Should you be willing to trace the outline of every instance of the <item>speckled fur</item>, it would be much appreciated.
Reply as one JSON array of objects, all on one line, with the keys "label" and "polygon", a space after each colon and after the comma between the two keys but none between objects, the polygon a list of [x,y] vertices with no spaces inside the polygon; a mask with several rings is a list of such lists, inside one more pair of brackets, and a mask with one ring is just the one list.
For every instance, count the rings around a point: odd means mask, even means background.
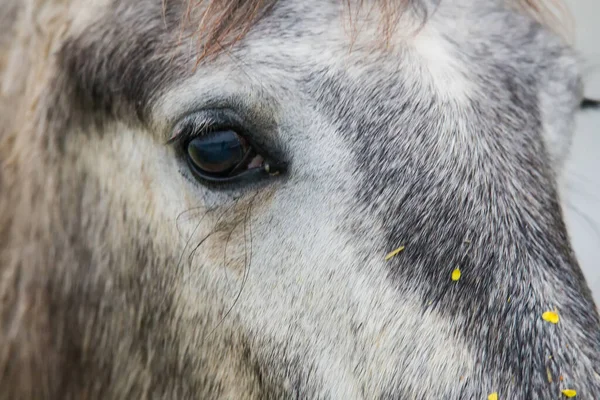
[{"label": "speckled fur", "polygon": [[[176,1],[28,1],[3,9],[0,48],[2,96],[0,114],[0,399],[252,398],[483,399],[497,391],[500,399],[555,399],[562,389],[576,389],[580,399],[596,399],[600,390],[600,325],[597,311],[571,248],[563,220],[557,185],[582,93],[575,53],[548,29],[499,0],[410,1],[386,47],[380,47],[379,8],[366,5],[351,15],[359,34],[350,33],[344,2],[329,0],[280,1],[238,44],[196,67],[197,46],[180,24],[187,7]],[[184,114],[223,107],[237,113],[255,139],[290,164],[289,172],[267,182],[217,189],[195,182],[175,146],[165,145],[173,126]],[[561,315],[558,326],[541,320],[542,312],[557,309]],[[406,249],[386,263],[384,255],[402,244]],[[457,266],[463,273],[458,283],[449,278]]]}]

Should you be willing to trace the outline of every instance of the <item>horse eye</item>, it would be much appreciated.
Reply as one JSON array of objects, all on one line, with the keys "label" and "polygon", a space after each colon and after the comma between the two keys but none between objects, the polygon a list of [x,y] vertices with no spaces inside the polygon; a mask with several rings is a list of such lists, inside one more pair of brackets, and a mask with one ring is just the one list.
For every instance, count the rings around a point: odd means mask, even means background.
[{"label": "horse eye", "polygon": [[198,180],[220,183],[255,177],[261,174],[271,172],[272,168],[256,150],[241,136],[233,130],[219,130],[194,138],[187,142],[185,150],[189,167],[194,175]]},{"label": "horse eye", "polygon": [[235,132],[231,130],[224,130],[210,133],[201,137],[197,137],[188,142],[187,147],[187,154],[191,163],[199,170],[207,174],[218,176],[226,175],[242,163],[251,149],[245,140]]}]

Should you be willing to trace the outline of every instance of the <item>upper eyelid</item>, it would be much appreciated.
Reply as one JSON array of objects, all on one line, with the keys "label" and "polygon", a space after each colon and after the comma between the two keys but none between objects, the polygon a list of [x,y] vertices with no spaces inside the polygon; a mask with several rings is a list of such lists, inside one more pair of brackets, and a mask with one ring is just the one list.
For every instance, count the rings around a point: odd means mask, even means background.
[{"label": "upper eyelid", "polygon": [[[248,121],[232,108],[228,107],[220,107],[208,109],[198,110],[190,112],[180,118],[172,127],[170,137],[167,141],[168,144],[172,143],[194,136],[205,133],[210,129],[230,129],[242,134],[249,134]],[[186,128],[193,125],[193,133],[186,129]]]},{"label": "upper eyelid", "polygon": [[198,115],[198,113],[190,113],[182,118],[172,127],[170,136],[166,143],[167,144],[171,144],[180,141],[189,137],[189,131],[187,128],[192,124],[194,124],[194,134],[198,134],[200,132],[206,131],[217,123],[215,119],[207,115]]}]

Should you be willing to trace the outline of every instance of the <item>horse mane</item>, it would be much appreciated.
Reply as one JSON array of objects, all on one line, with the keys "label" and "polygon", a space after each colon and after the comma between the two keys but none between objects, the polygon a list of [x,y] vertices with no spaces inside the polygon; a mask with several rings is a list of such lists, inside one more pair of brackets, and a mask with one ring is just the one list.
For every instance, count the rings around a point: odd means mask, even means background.
[{"label": "horse mane", "polygon": [[[274,7],[279,0],[201,0],[193,3],[189,0],[185,20],[189,21],[191,14],[198,8],[200,12],[196,31],[200,39],[199,61],[217,54],[224,48],[230,47],[242,39],[256,23]],[[565,6],[561,0],[505,0],[509,5],[531,16],[557,33],[566,38],[570,35],[570,29],[564,25],[565,17],[568,13]],[[418,2],[417,0],[376,0],[374,5],[380,7],[382,19],[381,24],[384,41],[388,41],[398,21],[398,17],[410,6]],[[352,18],[354,6],[358,8],[365,6],[365,0],[357,0],[355,6],[352,0],[339,0],[345,4],[349,17],[349,22],[355,34]],[[167,0],[163,0],[163,7],[166,7]],[[424,14],[423,21],[428,17]]]}]

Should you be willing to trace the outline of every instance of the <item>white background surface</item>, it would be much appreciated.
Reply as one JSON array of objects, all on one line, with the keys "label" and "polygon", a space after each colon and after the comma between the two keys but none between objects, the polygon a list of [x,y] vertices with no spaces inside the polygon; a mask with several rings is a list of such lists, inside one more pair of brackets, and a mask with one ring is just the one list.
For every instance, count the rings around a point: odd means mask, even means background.
[{"label": "white background surface", "polygon": [[[563,197],[564,212],[574,248],[589,285],[593,292],[596,303],[600,307],[600,110],[593,110],[579,114],[571,155],[565,171],[566,185]],[[574,20],[576,48],[581,52],[582,66],[587,97],[600,99],[600,0],[567,0],[566,3]]]}]

